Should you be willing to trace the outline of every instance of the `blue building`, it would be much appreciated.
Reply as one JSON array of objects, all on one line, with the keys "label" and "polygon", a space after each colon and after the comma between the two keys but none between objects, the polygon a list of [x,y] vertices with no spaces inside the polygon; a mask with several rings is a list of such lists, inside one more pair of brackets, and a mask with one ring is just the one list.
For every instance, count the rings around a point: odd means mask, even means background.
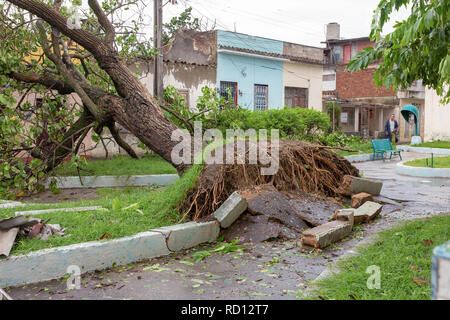
[{"label": "blue building", "polygon": [[231,99],[237,104],[245,108],[253,110],[263,110],[283,107],[283,62],[288,60],[278,57],[283,54],[283,42],[274,40],[219,30],[217,34],[217,85],[222,95],[227,96],[228,94],[227,87],[231,92]]},{"label": "blue building", "polygon": [[[285,106],[307,108],[322,110],[322,90],[324,57],[323,48],[313,47],[221,30],[214,30],[203,32],[193,30],[181,29],[163,50],[165,65],[164,84],[173,85],[185,98],[191,108],[195,108],[198,98],[201,94],[201,88],[205,86],[217,88],[220,94],[232,100],[234,104],[250,110],[258,110],[277,109]],[[148,87],[152,86],[151,80],[149,80]]]}]

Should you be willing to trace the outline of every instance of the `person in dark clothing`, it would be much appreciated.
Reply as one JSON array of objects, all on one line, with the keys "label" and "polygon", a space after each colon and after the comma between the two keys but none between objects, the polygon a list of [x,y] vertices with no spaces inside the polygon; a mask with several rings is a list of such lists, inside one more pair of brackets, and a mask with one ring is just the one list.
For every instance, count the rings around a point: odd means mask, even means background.
[{"label": "person in dark clothing", "polygon": [[399,126],[397,121],[395,120],[395,116],[393,113],[390,118],[386,122],[384,130],[386,137],[392,141],[393,141],[392,133],[393,134],[394,132],[395,136],[395,143],[397,143],[399,141],[398,136],[398,130]]}]

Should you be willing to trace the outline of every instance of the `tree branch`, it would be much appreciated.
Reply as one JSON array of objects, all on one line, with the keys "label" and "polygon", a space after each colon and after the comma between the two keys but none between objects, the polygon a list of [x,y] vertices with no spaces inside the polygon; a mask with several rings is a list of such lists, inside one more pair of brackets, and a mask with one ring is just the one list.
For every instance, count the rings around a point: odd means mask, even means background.
[{"label": "tree branch", "polygon": [[114,123],[111,123],[107,125],[114,139],[122,149],[123,149],[133,158],[138,159],[138,157],[137,155],[130,145],[120,136],[119,131]]},{"label": "tree branch", "polygon": [[105,33],[105,40],[108,45],[112,46],[114,42],[115,36],[115,31],[113,26],[98,3],[97,0],[89,0],[88,3],[91,8],[96,16],[102,28],[104,29]]}]

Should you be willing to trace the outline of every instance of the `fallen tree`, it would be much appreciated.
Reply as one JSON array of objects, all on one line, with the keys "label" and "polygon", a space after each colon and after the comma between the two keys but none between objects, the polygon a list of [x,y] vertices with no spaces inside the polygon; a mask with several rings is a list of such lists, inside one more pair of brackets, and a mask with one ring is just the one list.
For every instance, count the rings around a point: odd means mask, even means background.
[{"label": "fallen tree", "polygon": [[[4,32],[0,48],[7,58],[1,60],[0,67],[2,84],[11,86],[11,90],[2,91],[4,97],[12,96],[14,89],[22,87],[24,96],[36,85],[49,95],[45,104],[32,110],[38,115],[55,125],[46,137],[40,136],[44,130],[36,130],[36,134],[43,143],[31,144],[33,136],[28,137],[28,144],[19,141],[20,148],[11,149],[10,145],[18,145],[15,133],[23,135],[13,113],[18,111],[23,112],[20,98],[17,104],[11,99],[0,100],[4,113],[9,112],[9,116],[2,118],[15,132],[1,138],[3,166],[2,181],[14,181],[24,173],[32,177],[23,181],[29,187],[33,179],[37,180],[60,164],[71,153],[76,153],[82,140],[91,129],[100,133],[103,127],[108,127],[119,144],[133,156],[133,152],[117,133],[116,124],[120,124],[134,135],[145,145],[171,164],[182,174],[189,164],[174,162],[171,156],[172,151],[179,142],[171,140],[172,132],[178,128],[165,117],[159,104],[128,67],[115,42],[117,36],[115,27],[108,18],[104,10],[96,0],[87,1],[94,17],[86,23],[84,28],[72,28],[61,5],[61,0],[46,3],[35,0],[7,0],[14,8],[2,6],[4,21],[1,25]],[[324,148],[300,142],[281,142],[280,155],[280,168],[276,174],[265,176],[261,174],[262,164],[206,165],[200,175],[195,188],[186,194],[181,209],[196,220],[212,212],[234,191],[254,185],[272,183],[278,190],[301,190],[326,196],[335,196],[345,174],[357,175],[359,171],[343,158]],[[19,152],[28,152],[36,159],[41,159],[41,164],[31,162],[25,168],[15,158]],[[67,97],[75,94],[79,100],[78,117],[73,116],[74,109],[65,110]],[[15,31],[20,30],[26,34],[26,40]],[[7,15],[9,10],[16,10],[17,15]],[[24,20],[24,10],[29,13],[29,19]],[[28,57],[36,55],[36,60],[29,61]],[[42,52],[36,52],[36,46],[42,48]],[[65,121],[66,117],[72,117],[72,121]],[[35,170],[40,164],[42,172]],[[12,173],[4,174],[10,167]],[[46,107],[45,115],[40,115]]]}]

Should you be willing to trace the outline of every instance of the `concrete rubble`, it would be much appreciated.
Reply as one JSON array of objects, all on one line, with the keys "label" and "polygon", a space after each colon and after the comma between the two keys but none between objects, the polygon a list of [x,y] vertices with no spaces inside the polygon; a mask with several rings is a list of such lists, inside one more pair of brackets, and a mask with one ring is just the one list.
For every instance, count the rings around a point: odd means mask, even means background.
[{"label": "concrete rubble", "polygon": [[302,233],[301,242],[302,246],[308,247],[319,248],[324,248],[333,243],[341,240],[346,237],[352,232],[353,225],[350,221],[346,221],[336,220],[317,227],[315,227]]},{"label": "concrete rubble", "polygon": [[64,236],[64,229],[57,225],[52,225],[39,219],[33,218],[26,218],[22,215],[14,217],[0,220],[0,255],[9,256],[11,250],[18,235],[21,236],[31,238],[37,238],[45,241],[49,236],[54,235]]},{"label": "concrete rubble", "polygon": [[370,201],[369,201],[365,203],[360,207],[356,209],[354,214],[355,224],[363,223],[367,223],[373,220],[374,219],[381,213],[383,206],[377,203]]},{"label": "concrete rubble", "polygon": [[360,193],[352,195],[351,200],[351,207],[353,208],[357,208],[364,204],[365,202],[369,201],[373,201],[373,199],[372,195],[368,193],[363,192],[361,193]]},{"label": "concrete rubble", "polygon": [[376,196],[380,195],[381,190],[383,185],[383,183],[375,180],[357,177],[352,177],[352,183],[351,181],[350,191],[352,194],[356,194],[364,192]]}]

